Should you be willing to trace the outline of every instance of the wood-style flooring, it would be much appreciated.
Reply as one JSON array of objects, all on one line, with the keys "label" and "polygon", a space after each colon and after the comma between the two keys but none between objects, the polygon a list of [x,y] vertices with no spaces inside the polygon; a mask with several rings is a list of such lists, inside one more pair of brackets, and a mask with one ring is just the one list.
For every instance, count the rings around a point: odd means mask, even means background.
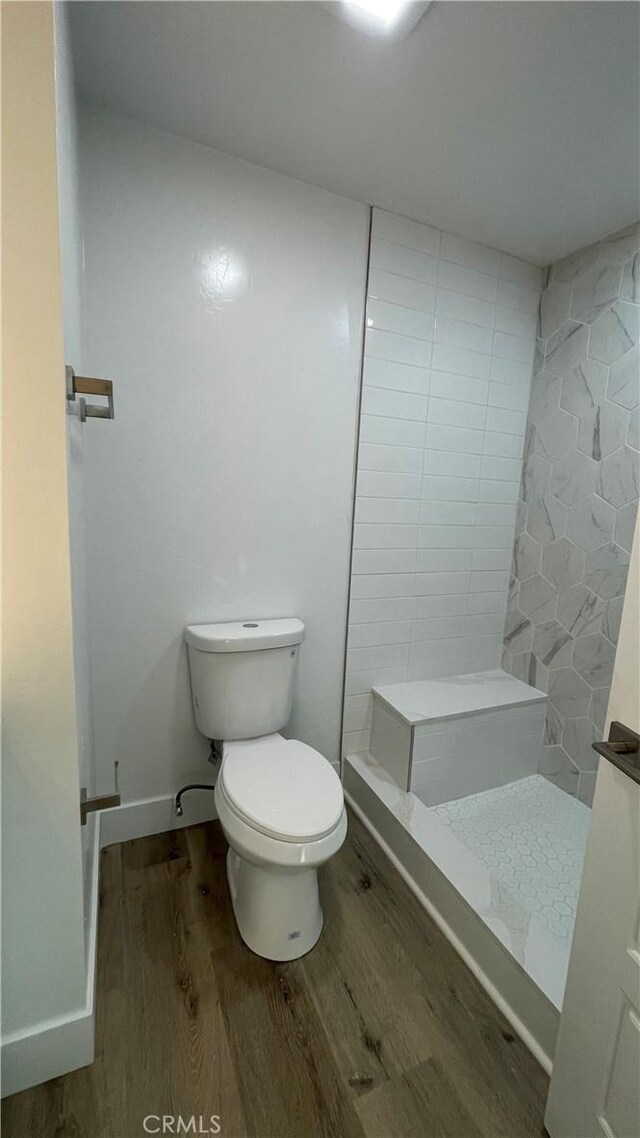
[{"label": "wood-style flooring", "polygon": [[352,814],[347,842],[320,874],[326,927],[315,949],[299,961],[273,965],[246,949],[235,927],[225,875],[226,844],[217,822],[104,849],[101,868],[96,1059],[93,1065],[7,1099],[3,1105],[3,1138],[142,1138],[144,1117],[168,1115],[205,1129],[217,1114],[222,1138],[527,1138],[542,1135],[547,1077],[358,820]]}]

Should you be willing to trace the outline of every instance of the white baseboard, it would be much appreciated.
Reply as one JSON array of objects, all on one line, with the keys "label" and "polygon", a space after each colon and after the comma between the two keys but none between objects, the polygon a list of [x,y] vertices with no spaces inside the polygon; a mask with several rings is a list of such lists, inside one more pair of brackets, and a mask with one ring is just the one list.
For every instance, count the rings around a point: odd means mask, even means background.
[{"label": "white baseboard", "polygon": [[206,791],[192,791],[184,797],[184,816],[179,818],[175,815],[172,796],[130,802],[92,815],[88,822],[92,832],[89,839],[91,864],[86,938],[86,998],[84,1006],[66,1014],[3,1037],[1,1045],[2,1077],[2,1097],[14,1094],[92,1063],[94,1054],[100,850],[109,845],[213,820],[217,817],[213,793]]},{"label": "white baseboard", "polygon": [[100,849],[112,844],[118,843],[186,827],[217,818],[213,791],[188,791],[183,800],[183,817],[177,817],[174,810],[173,798],[169,796],[133,801],[100,812]]}]

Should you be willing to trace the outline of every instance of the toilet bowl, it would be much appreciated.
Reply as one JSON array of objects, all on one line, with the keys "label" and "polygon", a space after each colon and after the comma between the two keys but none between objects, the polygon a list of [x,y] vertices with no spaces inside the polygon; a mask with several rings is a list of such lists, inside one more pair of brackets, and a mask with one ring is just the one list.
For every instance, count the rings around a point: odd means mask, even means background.
[{"label": "toilet bowl", "polygon": [[336,772],[322,755],[300,742],[275,734],[257,739],[224,744],[221,769],[214,793],[219,820],[230,847],[227,859],[227,874],[235,917],[243,941],[257,954],[275,961],[293,960],[312,949],[322,931],[323,917],[319,899],[317,871],[343,844],[347,829],[342,787]]},{"label": "toilet bowl", "polygon": [[294,960],[311,950],[322,932],[323,917],[318,890],[318,868],[338,851],[346,837],[347,823],[342,786],[336,771],[319,752],[299,740],[285,739],[278,731],[290,720],[298,649],[304,638],[304,625],[296,619],[191,626],[186,629],[195,722],[204,735],[221,743],[222,760],[215,789],[215,801],[221,826],[228,842],[227,875],[235,918],[242,939],[256,954],[275,961]]}]

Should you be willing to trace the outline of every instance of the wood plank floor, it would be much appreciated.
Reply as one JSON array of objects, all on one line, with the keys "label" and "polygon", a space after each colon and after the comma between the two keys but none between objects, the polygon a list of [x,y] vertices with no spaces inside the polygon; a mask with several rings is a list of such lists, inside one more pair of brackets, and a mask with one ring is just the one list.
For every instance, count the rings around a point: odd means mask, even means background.
[{"label": "wood plank floor", "polygon": [[98,966],[97,1053],[94,1065],[3,1101],[3,1138],[141,1138],[146,1115],[201,1116],[219,1115],[222,1138],[478,1138],[526,1138],[540,1136],[548,1079],[358,820],[351,815],[348,839],[340,852],[320,873],[326,929],[314,950],[302,960],[275,965],[250,954],[235,929],[225,875],[226,844],[217,822],[107,848],[102,854]]}]

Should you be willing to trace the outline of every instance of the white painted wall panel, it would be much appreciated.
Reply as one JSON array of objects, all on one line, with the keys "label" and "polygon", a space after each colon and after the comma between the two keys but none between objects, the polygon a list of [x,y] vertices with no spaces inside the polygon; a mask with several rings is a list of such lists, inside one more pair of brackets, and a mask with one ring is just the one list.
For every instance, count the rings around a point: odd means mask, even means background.
[{"label": "white painted wall panel", "polygon": [[[362,206],[139,124],[87,111],[80,120],[86,276],[84,362],[89,373],[114,377],[116,422],[87,424],[85,449],[92,657],[98,782],[110,786],[113,759],[119,758],[124,799],[161,795],[174,789],[191,772],[205,769],[208,746],[193,724],[183,632],[185,623],[298,615],[307,625],[290,732],[335,761],[338,757],[351,524],[354,453],[364,299],[368,211]],[[372,471],[372,479],[415,479],[418,495],[420,475]],[[370,394],[395,398],[395,392],[373,389]]]}]

